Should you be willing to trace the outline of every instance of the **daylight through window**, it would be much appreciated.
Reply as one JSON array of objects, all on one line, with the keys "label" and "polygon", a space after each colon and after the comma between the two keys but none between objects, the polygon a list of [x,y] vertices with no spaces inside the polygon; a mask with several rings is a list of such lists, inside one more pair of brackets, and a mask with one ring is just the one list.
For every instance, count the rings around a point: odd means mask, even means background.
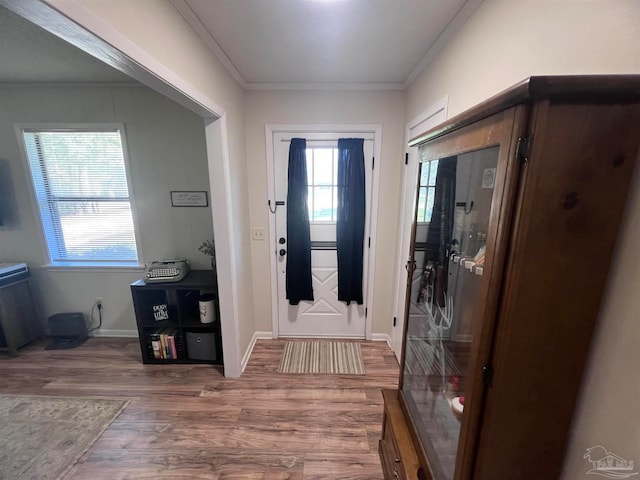
[{"label": "daylight through window", "polygon": [[309,220],[312,222],[336,222],[337,216],[337,176],[338,148],[307,148],[306,153],[308,188],[308,198]]},{"label": "daylight through window", "polygon": [[417,222],[422,223],[429,223],[431,220],[434,204],[436,179],[438,167],[438,160],[434,160],[429,162],[425,162],[421,164],[420,182],[418,203]]},{"label": "daylight through window", "polygon": [[26,151],[51,263],[96,264],[138,264],[138,259],[130,200],[124,161],[122,133],[118,128],[83,130],[56,129],[46,130],[23,130]]}]

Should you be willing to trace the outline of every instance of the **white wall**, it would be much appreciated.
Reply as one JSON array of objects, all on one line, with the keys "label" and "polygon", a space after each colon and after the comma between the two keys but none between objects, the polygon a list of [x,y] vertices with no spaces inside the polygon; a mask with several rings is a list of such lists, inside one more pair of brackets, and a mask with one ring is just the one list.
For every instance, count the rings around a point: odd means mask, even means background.
[{"label": "white wall", "polygon": [[[613,73],[640,73],[640,3],[636,0],[589,1],[583,0],[560,1],[530,0],[485,0],[471,18],[444,48],[410,88],[407,95],[407,121],[446,94],[450,95],[449,114],[454,115],[532,74]],[[640,462],[640,421],[636,406],[640,401],[640,382],[636,370],[640,357],[637,345],[640,334],[638,291],[640,287],[640,269],[636,253],[640,239],[640,182],[636,178],[626,214],[626,225],[617,250],[609,287],[576,415],[572,438],[566,458],[563,480],[583,479],[590,466],[582,457],[587,447],[601,445],[636,464]]]},{"label": "white wall", "polygon": [[[252,298],[251,261],[248,209],[247,166],[245,159],[245,143],[243,111],[243,90],[206,46],[167,0],[111,0],[107,2],[99,0],[50,0],[57,6],[79,4],[98,20],[124,37],[132,45],[124,51],[135,58],[137,49],[165,71],[171,72],[172,77],[179,79],[179,86],[188,91],[196,90],[221,106],[224,110],[227,136],[221,140],[228,146],[231,205],[233,256],[230,261],[237,284],[242,290],[236,308],[239,351],[244,351],[250,343],[254,332],[253,304],[245,299]],[[79,22],[94,32],[84,19]],[[221,251],[220,255],[229,255],[228,251]],[[220,170],[213,175],[225,175]],[[223,337],[225,334],[225,326],[223,321]]]},{"label": "white wall", "polygon": [[73,311],[89,312],[96,297],[103,297],[103,333],[127,330],[135,334],[135,321],[128,285],[142,275],[142,269],[55,269],[40,267],[48,262],[42,243],[41,225],[34,209],[34,201],[24,159],[21,154],[14,124],[27,123],[124,123],[132,189],[130,193],[135,204],[140,242],[139,255],[145,260],[185,256],[194,268],[210,268],[210,258],[199,252],[198,246],[213,235],[211,208],[175,208],[171,206],[170,190],[209,190],[203,122],[200,117],[145,87],[0,87],[0,160],[5,166],[3,173],[9,176],[2,181],[11,188],[2,192],[10,218],[0,229],[0,261],[11,262],[26,261],[33,269],[42,320],[55,313]]},{"label": "white wall", "polygon": [[[250,195],[250,221],[252,226],[268,228],[266,149],[265,151],[265,124],[382,124],[381,158],[376,158],[375,168],[380,168],[380,179],[376,257],[374,294],[372,309],[372,333],[388,333],[391,326],[393,299],[392,295],[397,245],[396,222],[400,204],[400,193],[404,163],[404,94],[400,92],[320,91],[249,91],[245,98],[248,174]],[[270,261],[269,242],[252,242],[254,309],[257,331],[271,331],[271,289],[276,287],[270,285]]]},{"label": "white wall", "polygon": [[448,114],[452,116],[531,75],[595,73],[637,73],[640,67],[640,1],[633,0],[484,0],[473,15],[409,88],[407,98],[407,118],[412,119],[446,94],[450,94]]}]

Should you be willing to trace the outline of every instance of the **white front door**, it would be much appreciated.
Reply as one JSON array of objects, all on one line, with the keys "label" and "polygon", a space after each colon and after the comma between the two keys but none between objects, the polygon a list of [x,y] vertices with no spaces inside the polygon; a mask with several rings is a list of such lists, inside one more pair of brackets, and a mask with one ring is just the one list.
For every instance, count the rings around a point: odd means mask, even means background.
[{"label": "white front door", "polygon": [[[290,139],[294,137],[307,138],[307,166],[311,243],[311,267],[314,301],[300,301],[298,305],[290,305],[286,297],[286,205],[278,205],[275,213],[278,322],[278,336],[365,338],[366,310],[366,298],[369,250],[367,246],[369,233],[373,158],[373,136],[350,132],[330,133],[308,132],[273,132],[273,169],[276,201],[287,201],[287,176]],[[364,305],[358,305],[352,302],[349,306],[338,300],[338,288],[336,240],[337,182],[337,138],[364,138],[365,162],[366,211],[363,285]]]}]

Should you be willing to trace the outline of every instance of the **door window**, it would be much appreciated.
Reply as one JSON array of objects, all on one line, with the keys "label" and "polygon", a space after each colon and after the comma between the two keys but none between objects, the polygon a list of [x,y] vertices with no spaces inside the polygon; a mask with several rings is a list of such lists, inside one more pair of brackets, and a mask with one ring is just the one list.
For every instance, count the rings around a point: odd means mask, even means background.
[{"label": "door window", "polygon": [[310,222],[336,222],[337,214],[337,170],[338,148],[307,148],[306,153],[308,185],[308,195],[309,217]]}]

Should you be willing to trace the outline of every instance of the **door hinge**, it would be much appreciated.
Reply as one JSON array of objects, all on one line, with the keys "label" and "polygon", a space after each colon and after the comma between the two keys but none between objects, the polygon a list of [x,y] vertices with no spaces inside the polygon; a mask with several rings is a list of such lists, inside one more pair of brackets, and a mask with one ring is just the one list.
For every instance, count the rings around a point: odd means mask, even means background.
[{"label": "door hinge", "polygon": [[405,165],[408,165],[409,156],[408,152],[406,153],[405,154]]},{"label": "door hinge", "polygon": [[368,308],[365,308],[365,318],[367,318],[368,314]]},{"label": "door hinge", "polygon": [[375,165],[375,157],[372,157],[372,170],[374,169]]},{"label": "door hinge", "polygon": [[517,146],[517,150],[516,154],[518,159],[525,164],[528,162],[530,154],[532,141],[532,136],[527,136],[525,137],[519,137]]},{"label": "door hinge", "polygon": [[395,327],[397,322],[397,317],[393,317],[393,325],[391,326]]},{"label": "door hinge", "polygon": [[493,367],[490,365],[487,365],[483,366],[482,371],[483,381],[485,388],[487,388],[491,387],[493,375]]},{"label": "door hinge", "polygon": [[368,248],[372,247],[371,246],[371,237],[368,237]]}]

